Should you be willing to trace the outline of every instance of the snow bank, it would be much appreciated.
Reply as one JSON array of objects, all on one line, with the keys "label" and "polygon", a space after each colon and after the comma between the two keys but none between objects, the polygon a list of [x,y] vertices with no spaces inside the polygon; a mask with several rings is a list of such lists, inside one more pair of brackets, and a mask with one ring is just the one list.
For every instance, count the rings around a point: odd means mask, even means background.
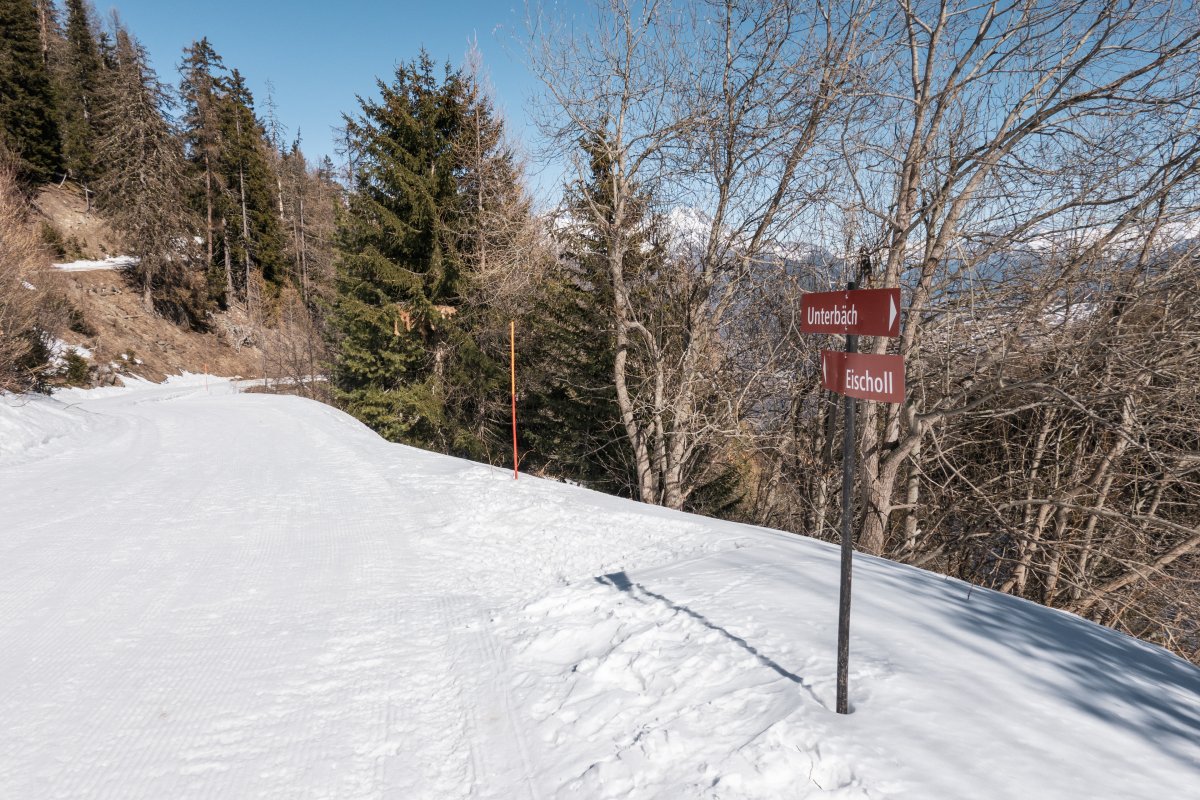
[{"label": "snow bank", "polygon": [[72,272],[126,269],[139,264],[139,258],[132,256],[114,256],[99,260],[79,260],[71,262],[53,264],[53,268],[62,271]]},{"label": "snow bank", "polygon": [[56,440],[79,435],[87,424],[85,413],[61,400],[38,395],[16,395],[0,392],[0,460],[7,462]]}]

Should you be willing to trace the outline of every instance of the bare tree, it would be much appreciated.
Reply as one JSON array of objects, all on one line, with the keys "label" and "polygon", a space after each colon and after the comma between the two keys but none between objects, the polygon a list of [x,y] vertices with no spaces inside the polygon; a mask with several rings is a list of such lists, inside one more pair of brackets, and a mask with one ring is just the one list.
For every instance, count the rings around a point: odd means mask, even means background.
[{"label": "bare tree", "polygon": [[[684,8],[673,4],[612,2],[598,10],[598,32],[566,40],[534,25],[533,50],[550,98],[544,130],[563,154],[576,153],[577,185],[599,153],[610,166],[604,193],[574,221],[602,235],[618,343],[613,375],[642,500],[685,506],[718,462],[739,466],[748,500],[741,513],[754,521],[820,534],[837,513],[831,474],[837,430],[828,397],[819,388],[818,337],[798,337],[794,310],[799,293],[844,283],[904,289],[906,319],[900,339],[866,341],[866,350],[904,355],[909,393],[904,405],[861,407],[861,547],[1083,613],[1195,656],[1200,647],[1196,589],[1187,572],[1200,562],[1194,389],[1197,265],[1192,245],[1198,210],[1200,23],[1196,6],[1186,3],[920,0],[804,5],[765,1]],[[650,272],[629,272],[641,239],[659,235],[637,213],[646,203],[691,218],[691,236],[665,247],[669,257]]]},{"label": "bare tree", "polygon": [[[899,504],[895,496],[903,471],[935,428],[979,406],[992,393],[1010,391],[1001,363],[1072,287],[1088,285],[1092,269],[1110,244],[1149,226],[1153,217],[1176,214],[1200,167],[1200,143],[1194,135],[1198,38],[1194,7],[1172,2],[1055,3],[1032,0],[981,3],[944,2],[898,2],[881,22],[879,41],[888,44],[876,61],[862,103],[881,124],[855,126],[846,136],[848,180],[854,189],[845,202],[876,220],[877,233],[864,243],[883,259],[874,286],[906,286],[908,298],[906,322],[898,350],[916,370],[955,311],[991,320],[995,329],[977,337],[965,353],[974,373],[932,402],[910,401],[883,414],[871,403],[864,409],[863,467],[865,518],[860,545],[870,552],[885,553],[897,546],[888,529],[895,506],[917,507],[911,490]],[[1025,270],[1011,258],[1021,247],[1056,246],[1055,256]],[[883,353],[889,342],[879,338],[871,349]]]},{"label": "bare tree", "polygon": [[462,67],[465,117],[461,131],[454,144],[459,162],[464,165],[461,187],[466,207],[460,221],[460,234],[469,274],[465,289],[464,306],[491,310],[497,314],[507,331],[507,319],[527,313],[540,286],[544,241],[542,226],[532,213],[532,201],[524,186],[524,165],[491,98],[491,91],[478,48],[472,43]]},{"label": "bare tree", "polygon": [[202,325],[206,297],[202,271],[195,268],[194,248],[199,227],[181,199],[187,195],[188,185],[182,144],[163,115],[170,98],[167,87],[160,83],[148,64],[144,48],[114,18],[117,63],[114,78],[99,112],[105,133],[99,145],[100,161],[106,168],[98,184],[101,206],[123,238],[125,247],[139,260],[135,272],[147,309],[157,307],[182,323]]},{"label": "bare tree", "polygon": [[1105,294],[1083,293],[1080,300],[1057,307],[1042,327],[1004,359],[1011,388],[930,434],[930,455],[917,465],[929,496],[912,553],[924,563],[1009,592],[1070,609],[1145,638],[1152,638],[1195,658],[1200,647],[1200,619],[1193,575],[1200,545],[1195,519],[1200,499],[1200,443],[1193,420],[1198,399],[1190,377],[1200,366],[1196,342],[1200,313],[1195,310],[1200,277],[1195,247],[1168,246],[1149,233],[1132,248],[1113,248],[1106,256]]},{"label": "bare tree", "polygon": [[[469,339],[449,343],[452,348],[477,347],[495,366],[509,364],[510,323],[516,321],[525,337],[546,289],[545,275],[553,256],[543,225],[532,213],[532,201],[525,187],[524,165],[495,104],[479,50],[472,44],[460,69],[463,117],[453,143],[456,162],[461,166],[458,181],[461,207],[451,222],[464,265],[459,302],[453,309],[456,325],[469,333]],[[474,385],[454,387],[446,402],[467,411],[471,416],[470,427],[489,458],[509,460],[509,397],[495,391],[482,379]],[[461,358],[462,353],[446,355]]]},{"label": "bare tree", "polygon": [[[827,158],[853,64],[861,48],[862,23],[871,7],[764,1],[751,4],[712,3],[688,11],[663,3],[611,3],[598,10],[595,33],[569,36],[533,25],[533,57],[549,95],[545,131],[564,153],[574,153],[578,181],[585,182],[596,158],[605,161],[607,187],[584,211],[584,222],[600,234],[608,267],[617,344],[613,376],[628,444],[636,462],[640,499],[682,508],[711,469],[711,457],[741,431],[743,418],[758,399],[759,380],[780,368],[776,354],[760,347],[753,358],[740,358],[733,340],[752,310],[749,302],[786,264],[779,246],[824,186],[812,161]],[[639,229],[646,197],[660,205],[692,208],[692,234],[670,246],[664,267],[635,284],[625,267]]]},{"label": "bare tree", "polygon": [[261,332],[264,375],[275,390],[327,402],[331,400],[329,387],[325,372],[329,357],[322,318],[309,307],[295,289],[286,285],[281,293],[275,324]]}]

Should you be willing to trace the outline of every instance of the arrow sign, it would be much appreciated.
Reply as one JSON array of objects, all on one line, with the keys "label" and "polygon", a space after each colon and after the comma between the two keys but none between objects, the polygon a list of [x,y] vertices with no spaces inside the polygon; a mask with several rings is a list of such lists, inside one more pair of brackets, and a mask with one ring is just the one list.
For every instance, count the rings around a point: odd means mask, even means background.
[{"label": "arrow sign", "polygon": [[857,334],[871,336],[898,337],[900,333],[900,288],[805,293],[801,299],[801,331],[807,333]]},{"label": "arrow sign", "polygon": [[849,353],[841,351],[822,350],[822,387],[850,397],[889,403],[903,403],[905,395],[904,364],[902,356]]}]

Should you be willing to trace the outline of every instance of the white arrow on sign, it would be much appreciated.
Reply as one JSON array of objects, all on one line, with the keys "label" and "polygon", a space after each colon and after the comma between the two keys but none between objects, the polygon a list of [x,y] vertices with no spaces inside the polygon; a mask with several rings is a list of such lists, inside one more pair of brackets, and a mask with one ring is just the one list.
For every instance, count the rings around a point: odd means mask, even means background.
[{"label": "white arrow on sign", "polygon": [[896,307],[894,298],[889,296],[889,317],[888,328],[891,329],[895,321],[898,312]]}]

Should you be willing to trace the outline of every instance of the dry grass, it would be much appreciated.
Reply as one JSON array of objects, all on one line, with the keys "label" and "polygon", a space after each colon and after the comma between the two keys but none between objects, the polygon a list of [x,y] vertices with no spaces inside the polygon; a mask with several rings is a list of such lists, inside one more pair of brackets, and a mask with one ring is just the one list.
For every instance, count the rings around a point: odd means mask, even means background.
[{"label": "dry grass", "polygon": [[30,207],[11,170],[0,167],[0,390],[23,391],[39,385],[45,366],[39,357],[44,335],[53,327],[54,310],[48,300],[46,268],[50,265],[49,256],[30,220]]}]

